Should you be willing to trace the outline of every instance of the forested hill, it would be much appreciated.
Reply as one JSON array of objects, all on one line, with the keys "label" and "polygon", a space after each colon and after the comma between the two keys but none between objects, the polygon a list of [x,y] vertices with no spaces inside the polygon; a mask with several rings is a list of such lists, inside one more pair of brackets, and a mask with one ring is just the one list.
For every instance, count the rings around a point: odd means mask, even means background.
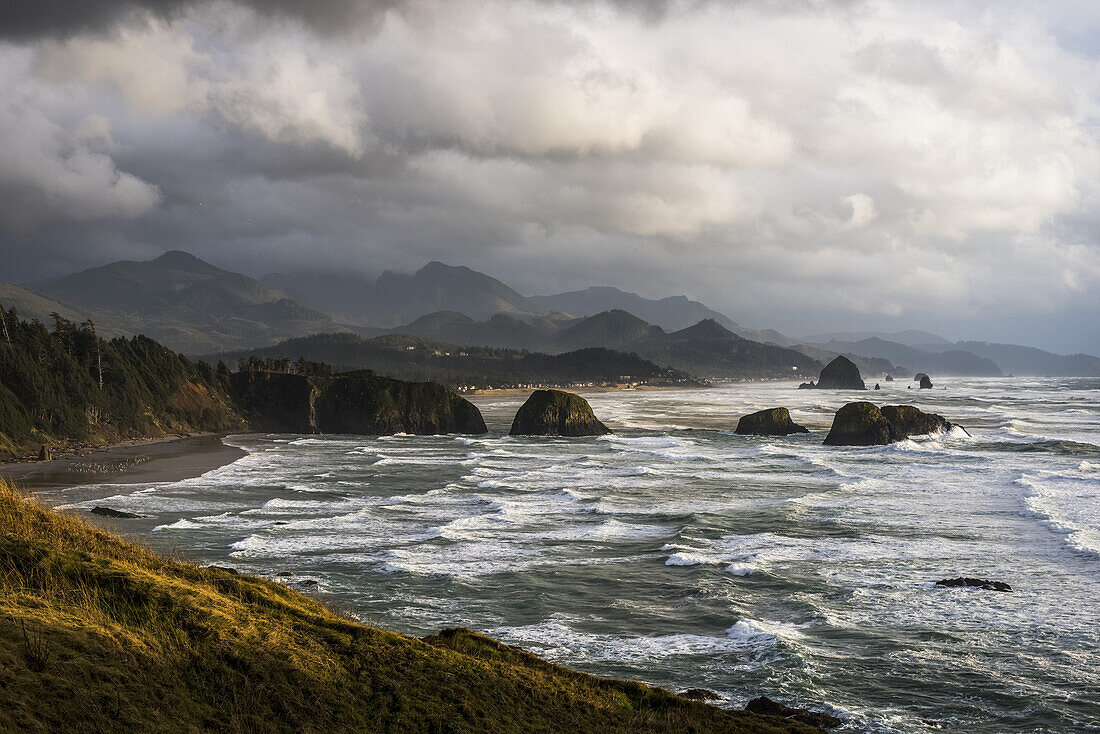
[{"label": "forested hill", "polygon": [[99,339],[91,322],[76,324],[56,315],[52,330],[37,321],[21,322],[14,309],[0,311],[0,457],[20,456],[39,451],[39,447],[72,442],[106,443],[125,439],[207,431],[237,430],[244,425],[219,384],[219,378],[207,363],[194,363],[146,337]]},{"label": "forested hill", "polygon": [[55,314],[52,331],[38,321],[20,322],[15,311],[0,310],[0,458],[33,457],[39,450],[208,431],[265,430],[312,433],[392,434],[483,433],[486,429],[478,408],[442,385],[383,378],[368,370],[337,374],[328,365],[302,360],[292,365],[289,360],[243,360],[244,369],[232,374],[222,361],[215,369],[205,362],[193,362],[145,337],[99,339],[90,320],[78,325]]}]

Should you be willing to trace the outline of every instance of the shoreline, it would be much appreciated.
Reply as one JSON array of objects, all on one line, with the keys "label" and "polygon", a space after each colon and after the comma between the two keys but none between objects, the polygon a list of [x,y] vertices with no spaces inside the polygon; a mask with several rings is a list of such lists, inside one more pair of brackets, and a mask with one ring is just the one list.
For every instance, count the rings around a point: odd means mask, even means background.
[{"label": "shoreline", "polygon": [[47,462],[19,461],[0,463],[0,478],[8,480],[25,491],[68,488],[95,483],[128,484],[172,482],[193,478],[231,463],[247,455],[247,451],[225,444],[222,439],[228,434],[201,434],[192,436],[133,440],[64,455]]}]

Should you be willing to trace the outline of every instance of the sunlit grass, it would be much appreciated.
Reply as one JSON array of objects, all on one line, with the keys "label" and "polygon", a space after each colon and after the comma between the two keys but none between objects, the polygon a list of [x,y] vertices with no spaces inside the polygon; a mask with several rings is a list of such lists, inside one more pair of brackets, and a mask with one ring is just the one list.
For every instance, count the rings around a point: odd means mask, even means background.
[{"label": "sunlit grass", "polygon": [[168,558],[42,505],[0,482],[0,731],[212,731],[571,732],[708,731],[737,732],[809,731],[784,722],[720,710],[638,683],[602,679],[568,670],[465,629],[448,630],[423,641],[360,624],[281,584]]}]

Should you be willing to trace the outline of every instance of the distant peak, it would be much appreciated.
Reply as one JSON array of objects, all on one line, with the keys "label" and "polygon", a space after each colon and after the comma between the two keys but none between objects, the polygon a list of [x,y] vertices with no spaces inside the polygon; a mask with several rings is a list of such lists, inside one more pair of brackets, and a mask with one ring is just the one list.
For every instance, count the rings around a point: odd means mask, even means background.
[{"label": "distant peak", "polygon": [[150,263],[174,269],[188,270],[214,271],[219,269],[187,252],[179,250],[173,250],[167,252],[151,261]]}]

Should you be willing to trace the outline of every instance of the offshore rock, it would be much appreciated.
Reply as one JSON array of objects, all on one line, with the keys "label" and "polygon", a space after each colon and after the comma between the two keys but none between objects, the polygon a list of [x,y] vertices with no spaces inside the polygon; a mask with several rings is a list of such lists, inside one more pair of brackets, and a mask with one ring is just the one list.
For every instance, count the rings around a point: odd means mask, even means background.
[{"label": "offshore rock", "polygon": [[845,446],[860,446],[885,445],[897,440],[891,426],[878,407],[869,402],[862,401],[849,403],[839,409],[835,415],[829,433],[824,441],[824,445]]},{"label": "offshore rock", "polygon": [[790,707],[762,696],[750,701],[746,707],[746,711],[757,714],[794,720],[807,725],[824,729],[840,726],[843,722],[838,718],[822,712],[817,712],[800,708]]},{"label": "offshore rock", "polygon": [[952,579],[944,579],[936,582],[935,585],[945,587],[971,587],[986,590],[1006,592],[1011,592],[1012,588],[1008,583],[969,577],[959,577]]},{"label": "offshore rock", "polygon": [[97,515],[114,518],[128,519],[142,517],[140,515],[103,506],[96,506],[90,512]]},{"label": "offshore rock", "polygon": [[511,426],[510,435],[588,436],[609,434],[610,430],[596,418],[588,402],[580,396],[560,390],[536,390],[518,411]]},{"label": "offshore rock", "polygon": [[741,435],[767,435],[772,436],[799,433],[809,433],[808,429],[793,422],[788,409],[784,406],[760,411],[741,417],[734,433]]},{"label": "offshore rock", "polygon": [[860,446],[883,445],[903,440],[909,437],[949,431],[955,426],[937,414],[925,413],[912,406],[894,405],[880,408],[868,402],[855,402],[844,405],[835,415],[831,429],[824,442],[827,445],[843,445]]},{"label": "offshore rock", "polygon": [[882,414],[890,424],[895,434],[895,440],[900,440],[913,436],[944,432],[949,431],[953,425],[937,414],[925,413],[913,406],[897,405],[890,405],[881,407]]},{"label": "offshore rock", "polygon": [[887,374],[884,378],[886,382],[893,382],[894,378],[889,374]]},{"label": "offshore rock", "polygon": [[840,355],[822,369],[817,384],[817,389],[851,389],[862,390],[866,389],[858,368],[852,361],[842,355]]},{"label": "offshore rock", "polygon": [[919,389],[933,389],[933,384],[928,375],[924,373],[919,373],[914,377],[914,381],[919,383]]}]

